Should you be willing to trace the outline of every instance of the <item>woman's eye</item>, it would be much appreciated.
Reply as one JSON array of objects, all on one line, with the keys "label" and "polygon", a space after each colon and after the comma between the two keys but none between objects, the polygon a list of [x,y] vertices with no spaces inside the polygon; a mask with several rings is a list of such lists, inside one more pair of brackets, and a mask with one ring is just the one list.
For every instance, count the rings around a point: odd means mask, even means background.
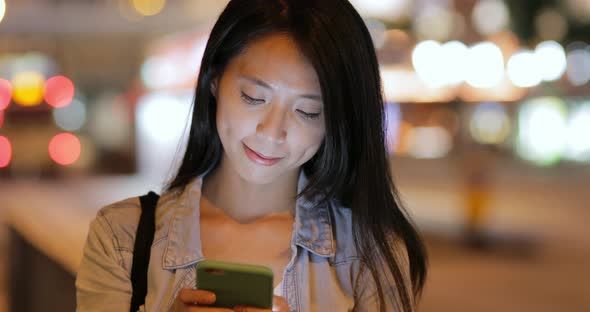
[{"label": "woman's eye", "polygon": [[320,113],[309,113],[301,110],[297,110],[297,112],[301,114],[304,118],[311,119],[319,119]]},{"label": "woman's eye", "polygon": [[241,94],[241,98],[247,103],[251,105],[254,105],[264,103],[264,101],[263,99],[259,99],[253,98],[249,96],[242,91]]}]

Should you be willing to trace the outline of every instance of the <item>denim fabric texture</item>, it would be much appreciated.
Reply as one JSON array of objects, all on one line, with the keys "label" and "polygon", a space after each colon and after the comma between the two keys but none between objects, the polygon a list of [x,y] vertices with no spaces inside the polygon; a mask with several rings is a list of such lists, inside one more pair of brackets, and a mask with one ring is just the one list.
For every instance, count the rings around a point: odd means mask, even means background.
[{"label": "denim fabric texture", "polygon": [[[335,200],[323,205],[317,205],[312,201],[300,198],[296,203],[294,228],[291,243],[291,259],[283,273],[280,293],[288,301],[291,311],[352,311],[356,301],[355,311],[377,311],[377,298],[372,277],[367,271],[359,275],[361,263],[354,247],[350,209],[341,206]],[[130,275],[135,235],[141,211],[139,199],[134,197],[106,206],[100,210],[90,226],[83,257],[76,279],[77,299],[77,311],[129,311],[131,292]],[[148,271],[148,290],[145,303],[139,311],[168,311],[180,289],[194,286],[196,282],[195,265],[204,259],[201,249],[199,210],[202,181],[200,177],[195,179],[184,188],[169,191],[160,198],[156,211],[156,229]],[[402,271],[409,282],[407,255],[402,244],[394,251],[404,266]],[[396,294],[386,294],[386,311],[399,311]],[[301,173],[298,187],[301,191],[308,181]],[[353,293],[354,284],[359,282],[356,297]],[[393,283],[384,273],[383,282]]]}]

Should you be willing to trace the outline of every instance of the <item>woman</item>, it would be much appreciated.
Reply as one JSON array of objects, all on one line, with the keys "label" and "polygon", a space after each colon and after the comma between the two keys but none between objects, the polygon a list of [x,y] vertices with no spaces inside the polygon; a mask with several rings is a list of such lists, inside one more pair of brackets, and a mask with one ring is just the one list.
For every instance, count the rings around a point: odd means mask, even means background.
[{"label": "woman", "polygon": [[[361,18],[347,0],[234,0],[229,2],[213,28],[203,58],[198,80],[187,147],[179,170],[160,200],[156,212],[156,229],[149,266],[145,311],[220,311],[207,307],[216,299],[214,294],[190,288],[195,284],[195,264],[204,259],[266,265],[274,271],[275,301],[273,311],[412,311],[425,281],[426,255],[421,240],[402,209],[390,173],[384,141],[383,104],[378,66],[370,35]],[[128,309],[131,291],[129,275],[134,237],[140,212],[138,198],[132,198],[103,208],[92,223],[76,285],[79,311],[122,311]]]}]

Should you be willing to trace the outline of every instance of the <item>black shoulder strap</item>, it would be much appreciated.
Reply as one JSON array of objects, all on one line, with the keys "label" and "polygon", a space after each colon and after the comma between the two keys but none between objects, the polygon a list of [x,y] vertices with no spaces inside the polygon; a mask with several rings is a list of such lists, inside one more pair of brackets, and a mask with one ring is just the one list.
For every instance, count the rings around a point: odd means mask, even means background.
[{"label": "black shoulder strap", "polygon": [[137,312],[140,306],[145,303],[145,299],[147,292],[147,274],[151,248],[153,241],[155,230],[155,210],[159,197],[156,193],[151,192],[140,197],[141,207],[142,211],[137,229],[134,246],[131,272],[132,294],[130,312]]}]

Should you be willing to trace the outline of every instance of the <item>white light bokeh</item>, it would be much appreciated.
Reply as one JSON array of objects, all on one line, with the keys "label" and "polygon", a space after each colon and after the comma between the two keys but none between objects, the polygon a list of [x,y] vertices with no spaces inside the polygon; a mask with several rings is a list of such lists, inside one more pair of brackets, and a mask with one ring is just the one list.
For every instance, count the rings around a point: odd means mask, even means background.
[{"label": "white light bokeh", "polygon": [[444,56],[441,44],[439,42],[432,40],[426,40],[417,44],[412,53],[412,63],[416,72],[426,85],[432,88],[436,88],[444,86],[447,80],[444,61]]},{"label": "white light bokeh", "polygon": [[544,81],[552,81],[560,79],[567,69],[567,61],[564,48],[558,43],[554,41],[545,41],[538,44],[534,52],[537,64],[541,72],[541,76]]},{"label": "white light bokeh", "polygon": [[0,21],[1,23],[5,15],[6,9],[6,5],[5,0],[0,0]]},{"label": "white light bokeh", "polygon": [[498,32],[507,28],[510,20],[509,11],[505,3],[500,0],[479,0],[474,6],[472,14],[472,20],[475,27],[482,35],[489,35]]},{"label": "white light bokeh", "polygon": [[465,62],[466,74],[466,82],[470,85],[477,88],[489,88],[498,85],[502,80],[504,76],[504,61],[502,53],[498,46],[490,42],[481,42],[469,48]]},{"label": "white light bokeh", "polygon": [[457,41],[450,41],[442,44],[443,66],[443,71],[446,77],[446,83],[449,85],[457,85],[463,83],[465,80],[467,70],[465,66],[465,60],[468,53],[468,49],[466,45],[461,42]]},{"label": "white light bokeh", "polygon": [[152,89],[157,89],[170,87],[179,84],[183,75],[179,75],[180,68],[175,63],[173,58],[167,57],[158,57],[154,56],[148,58],[141,66],[140,74],[143,82],[146,87]]},{"label": "white light bokeh", "polygon": [[570,118],[568,123],[567,132],[567,146],[565,156],[569,159],[576,161],[585,162],[590,161],[590,103],[586,103],[581,105],[571,112]]},{"label": "white light bokeh", "polygon": [[565,105],[559,98],[553,97],[544,97],[530,100],[521,107],[518,119],[518,136],[517,153],[523,158],[539,165],[548,166],[557,163],[561,158],[565,151],[567,143],[567,134],[566,109]]},{"label": "white light bokeh", "polygon": [[416,158],[423,159],[432,159],[445,157],[451,151],[453,143],[451,135],[447,130],[441,127],[414,127],[409,135],[408,142],[409,145],[408,150],[408,154]]},{"label": "white light bokeh", "polygon": [[74,98],[69,105],[61,108],[57,108],[53,110],[53,118],[56,124],[62,129],[68,131],[77,131],[81,129],[84,125],[86,121],[86,105],[79,99]]},{"label": "white light bokeh", "polygon": [[351,4],[358,10],[361,15],[380,18],[389,20],[393,20],[409,15],[412,5],[412,0],[350,0]]},{"label": "white light bokeh", "polygon": [[[136,131],[138,163],[138,173],[146,177],[148,181],[158,188],[174,172],[184,147],[181,139],[185,137],[190,127],[191,104],[192,93],[188,90],[182,93],[151,93],[139,99],[136,114]],[[153,152],[153,146],[158,146],[158,153]]]},{"label": "white light bokeh", "polygon": [[137,117],[138,127],[153,138],[163,143],[177,140],[182,132],[188,120],[188,113],[185,106],[178,97],[160,93],[154,93],[140,98],[138,102],[137,113]]},{"label": "white light bokeh", "polygon": [[469,123],[469,129],[471,134],[475,141],[485,144],[499,144],[504,142],[510,133],[510,120],[503,106],[497,103],[491,102],[486,103],[480,103],[474,110]]},{"label": "white light bokeh", "polygon": [[537,59],[534,53],[529,50],[521,50],[511,56],[507,63],[507,67],[506,71],[509,78],[513,84],[519,87],[533,87],[538,85],[542,80],[542,65],[537,63]]}]

